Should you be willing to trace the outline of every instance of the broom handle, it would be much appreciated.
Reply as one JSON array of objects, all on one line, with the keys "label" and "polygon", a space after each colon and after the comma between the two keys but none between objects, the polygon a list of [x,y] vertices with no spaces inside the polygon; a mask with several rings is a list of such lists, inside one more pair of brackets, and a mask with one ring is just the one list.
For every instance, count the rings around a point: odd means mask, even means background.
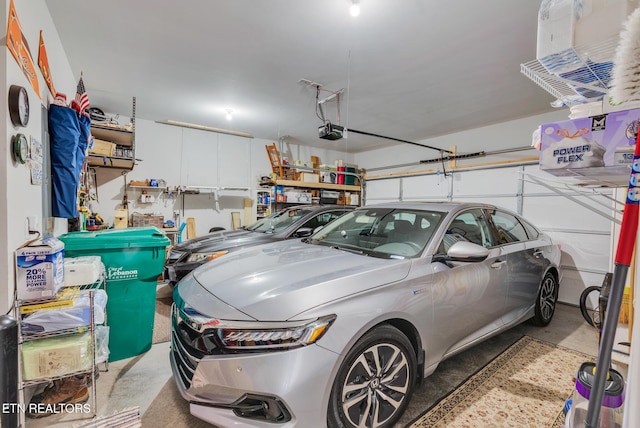
[{"label": "broom handle", "polygon": [[624,292],[625,284],[635,245],[638,226],[638,217],[640,205],[639,195],[640,165],[640,132],[637,134],[635,148],[628,189],[619,237],[611,286],[597,360],[596,371],[588,405],[585,427],[590,428],[595,428],[599,427],[600,412],[608,373],[611,363],[611,355]]}]

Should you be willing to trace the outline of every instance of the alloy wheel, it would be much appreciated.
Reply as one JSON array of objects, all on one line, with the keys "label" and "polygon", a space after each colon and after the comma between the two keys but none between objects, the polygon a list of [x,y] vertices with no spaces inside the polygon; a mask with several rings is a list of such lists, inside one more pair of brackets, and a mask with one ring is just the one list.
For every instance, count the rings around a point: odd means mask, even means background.
[{"label": "alloy wheel", "polygon": [[539,303],[540,311],[541,315],[544,320],[550,320],[554,314],[557,297],[556,295],[557,293],[556,281],[551,275],[547,275],[542,283],[539,298]]},{"label": "alloy wheel", "polygon": [[341,394],[341,406],[343,414],[352,425],[358,427],[369,427],[373,428],[382,426],[396,415],[410,392],[410,384],[411,380],[409,363],[405,354],[399,347],[391,343],[378,343],[369,347],[356,358],[350,366],[343,384]]}]

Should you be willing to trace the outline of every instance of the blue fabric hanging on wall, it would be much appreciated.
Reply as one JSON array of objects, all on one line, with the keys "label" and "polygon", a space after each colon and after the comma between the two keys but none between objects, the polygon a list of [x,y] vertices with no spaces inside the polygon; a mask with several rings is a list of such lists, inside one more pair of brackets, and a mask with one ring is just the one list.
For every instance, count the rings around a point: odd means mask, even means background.
[{"label": "blue fabric hanging on wall", "polygon": [[77,203],[78,181],[90,135],[90,119],[85,116],[78,116],[78,112],[68,107],[51,104],[49,108],[49,124],[51,155],[52,213],[53,217],[68,218],[74,218],[78,216]]}]

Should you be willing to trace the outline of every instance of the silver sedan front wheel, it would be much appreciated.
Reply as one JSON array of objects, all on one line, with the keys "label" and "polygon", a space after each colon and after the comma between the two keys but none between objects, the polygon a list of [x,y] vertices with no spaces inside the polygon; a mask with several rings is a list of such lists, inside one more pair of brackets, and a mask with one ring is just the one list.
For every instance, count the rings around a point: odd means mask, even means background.
[{"label": "silver sedan front wheel", "polygon": [[404,412],[413,391],[416,373],[416,360],[414,348],[404,334],[391,325],[383,325],[369,332],[360,339],[349,353],[339,371],[333,387],[329,405],[328,422],[330,427],[365,427],[370,428],[392,426]]}]

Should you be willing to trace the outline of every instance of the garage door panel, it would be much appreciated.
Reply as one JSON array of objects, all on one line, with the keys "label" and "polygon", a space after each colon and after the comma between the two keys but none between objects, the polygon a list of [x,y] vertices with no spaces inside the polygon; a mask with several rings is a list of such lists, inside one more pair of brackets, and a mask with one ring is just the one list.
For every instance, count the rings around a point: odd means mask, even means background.
[{"label": "garage door panel", "polygon": [[[602,215],[587,208],[571,200],[561,196],[549,196],[539,197],[525,196],[523,200],[523,215],[537,226],[542,228],[565,229],[578,229],[590,231],[596,231],[609,233],[611,229],[611,220]],[[593,206],[604,213],[609,214],[604,207],[599,207]],[[578,200],[588,203],[590,201],[582,195]]]},{"label": "garage door panel", "polygon": [[400,179],[391,179],[389,180],[371,180],[366,182],[366,195],[367,203],[370,204],[376,201],[380,201],[384,199],[399,201],[400,189]]},{"label": "garage door panel", "polygon": [[606,272],[609,270],[610,262],[609,247],[610,243],[610,237],[605,235],[578,233],[548,232],[554,242],[561,245],[562,253],[562,258],[561,263],[563,266],[584,268],[591,271]]},{"label": "garage door panel", "polygon": [[426,176],[408,177],[402,179],[402,190],[403,200],[445,200],[448,194],[449,184],[443,175],[424,175]]},{"label": "garage door panel", "polygon": [[579,305],[579,298],[581,293],[586,287],[593,286],[601,286],[603,282],[605,274],[573,270],[565,270],[560,283],[558,300],[565,303],[577,306]]},{"label": "garage door panel", "polygon": [[499,195],[506,194],[515,196],[518,192],[518,188],[520,175],[520,170],[517,168],[498,168],[500,169],[467,171],[455,174],[453,184],[454,195],[458,197],[480,195]]}]

